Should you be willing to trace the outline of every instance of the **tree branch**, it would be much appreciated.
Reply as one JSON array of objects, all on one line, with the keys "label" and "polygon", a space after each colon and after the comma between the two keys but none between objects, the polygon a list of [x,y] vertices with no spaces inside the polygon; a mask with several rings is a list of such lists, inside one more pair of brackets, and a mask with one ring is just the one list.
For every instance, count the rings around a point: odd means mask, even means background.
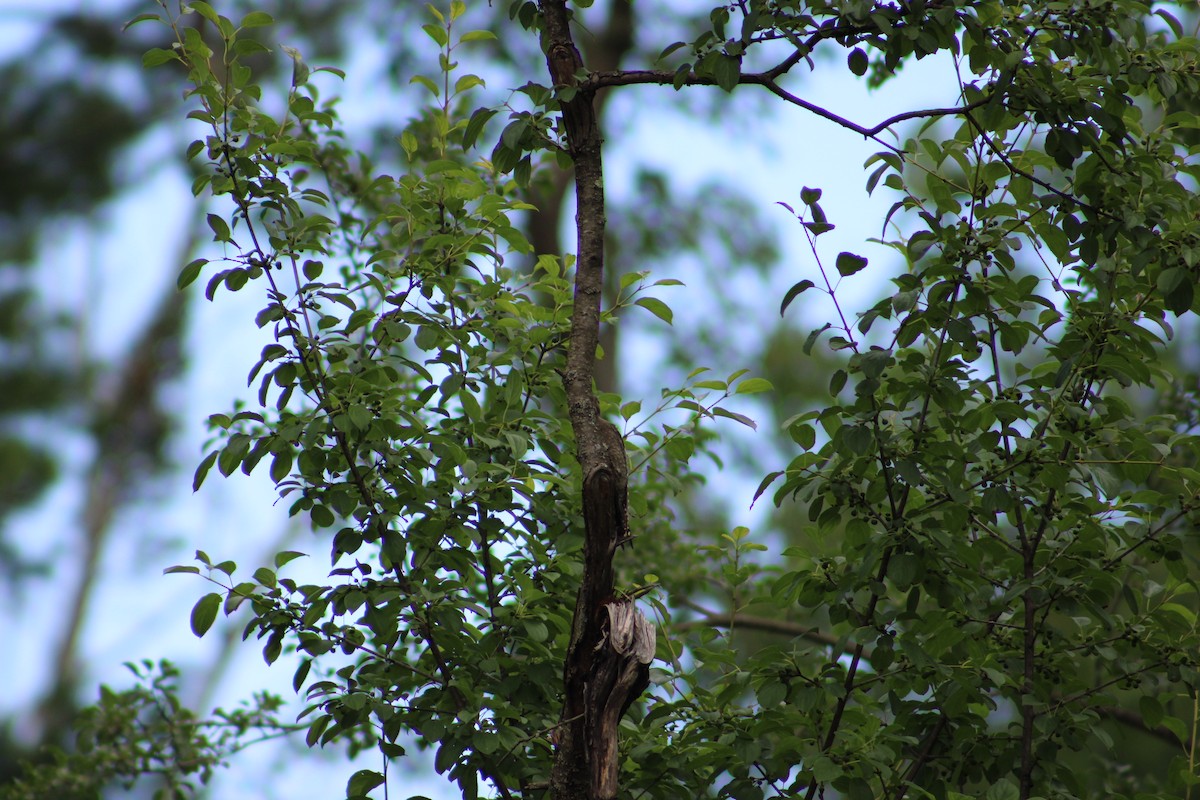
[{"label": "tree branch", "polygon": [[[967,113],[992,102],[993,94],[963,106],[928,109],[906,112],[892,116],[873,126],[868,127],[860,125],[790,93],[778,85],[776,78],[790,67],[790,62],[786,60],[774,68],[765,72],[741,74],[738,85],[755,85],[764,87],[782,99],[867,138],[873,138],[893,125],[911,119],[947,116]],[[581,88],[595,89],[629,85],[674,85],[676,77],[674,72],[666,70],[629,70],[592,73]],[[718,82],[713,78],[690,73],[683,81],[683,85],[698,85],[715,86]]]},{"label": "tree branch", "polygon": [[1191,740],[1182,740],[1168,728],[1162,725],[1150,726],[1140,714],[1124,708],[1113,706],[1094,706],[1090,709],[1095,712],[1103,719],[1108,719],[1127,727],[1137,730],[1154,737],[1174,747],[1179,747],[1185,752],[1191,752],[1194,746]]},{"label": "tree branch", "polygon": [[1021,176],[1061,198],[1097,215],[1116,220],[1122,219],[1120,216],[1081,200],[1074,194],[1057,188],[1027,171],[1016,166],[1004,150],[998,146],[969,112],[974,109],[965,109],[966,118],[975,129],[981,138],[992,152],[1012,173]]},{"label": "tree branch", "polygon": [[[841,642],[839,638],[818,629],[810,628],[789,621],[739,614],[735,618],[737,627],[783,636],[800,638],[824,646],[835,647]],[[686,631],[708,627],[719,628],[731,628],[735,621],[734,615],[721,613],[709,613],[697,608],[705,614],[704,618],[680,623],[673,627],[677,630]],[[853,648],[847,647],[845,652],[852,652]],[[869,661],[869,654],[864,654],[864,658]]]}]

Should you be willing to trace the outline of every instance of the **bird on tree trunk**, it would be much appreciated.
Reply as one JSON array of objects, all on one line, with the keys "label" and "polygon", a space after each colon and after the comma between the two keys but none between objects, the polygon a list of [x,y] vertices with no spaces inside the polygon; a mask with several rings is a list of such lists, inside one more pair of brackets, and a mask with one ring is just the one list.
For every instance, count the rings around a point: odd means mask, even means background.
[{"label": "bird on tree trunk", "polygon": [[628,515],[628,492],[627,488],[629,469],[623,436],[615,425],[600,415],[599,401],[593,397],[597,415],[598,431],[606,453],[608,463],[614,473],[616,516],[618,527],[617,544],[623,544],[632,538]]}]

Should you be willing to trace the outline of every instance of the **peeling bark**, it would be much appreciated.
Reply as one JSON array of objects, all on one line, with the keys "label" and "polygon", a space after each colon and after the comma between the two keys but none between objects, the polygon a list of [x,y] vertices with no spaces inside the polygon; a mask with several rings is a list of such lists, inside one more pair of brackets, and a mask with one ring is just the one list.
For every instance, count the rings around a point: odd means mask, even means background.
[{"label": "peeling bark", "polygon": [[654,656],[655,632],[653,625],[638,611],[632,600],[618,600],[606,604],[602,610],[601,640],[598,644],[587,689],[589,750],[592,777],[591,790],[593,800],[615,800],[619,788],[618,727],[621,718],[632,703],[649,686],[649,665]]}]

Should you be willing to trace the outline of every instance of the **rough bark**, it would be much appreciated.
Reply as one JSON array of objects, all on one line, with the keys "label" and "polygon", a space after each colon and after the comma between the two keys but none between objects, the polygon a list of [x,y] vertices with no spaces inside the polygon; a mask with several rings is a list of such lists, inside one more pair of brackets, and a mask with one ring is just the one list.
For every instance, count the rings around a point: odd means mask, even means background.
[{"label": "rough bark", "polygon": [[605,213],[601,140],[592,91],[579,89],[577,77],[584,65],[572,36],[565,0],[541,0],[547,68],[559,96],[568,147],[575,166],[577,252],[573,315],[563,380],[581,468],[585,532],[584,565],[564,670],[564,702],[550,787],[553,800],[609,800],[616,797],[619,771],[617,729],[620,717],[647,685],[649,661],[653,653],[653,628],[628,601],[614,599],[612,559],[618,546],[630,539],[626,506],[628,469],[621,433],[601,418],[593,386],[604,275]]},{"label": "rough bark", "polygon": [[[529,238],[537,254],[561,255],[565,249],[559,241],[565,194],[572,185],[573,169],[553,168],[549,184],[532,184],[529,200],[539,211],[530,217]],[[634,18],[630,0],[612,0],[605,23],[594,37],[584,37],[580,43],[590,73],[617,71],[624,58],[634,47]],[[599,343],[606,358],[595,364],[593,376],[596,386],[602,391],[616,391],[618,387],[616,372],[618,340],[613,326],[605,326],[599,332]],[[605,103],[610,94],[608,90],[600,90],[595,95],[592,105],[597,123],[602,119]],[[605,277],[604,290],[611,298],[617,287],[616,277],[610,271]]]}]

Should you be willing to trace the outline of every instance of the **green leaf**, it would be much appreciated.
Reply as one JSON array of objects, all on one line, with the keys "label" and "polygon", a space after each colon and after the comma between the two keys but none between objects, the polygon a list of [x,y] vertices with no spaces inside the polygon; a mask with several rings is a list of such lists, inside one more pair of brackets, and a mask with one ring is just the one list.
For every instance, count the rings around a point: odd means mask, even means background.
[{"label": "green leaf", "polygon": [[765,392],[774,390],[773,384],[768,380],[764,378],[749,378],[742,381],[737,385],[736,394],[749,394]]},{"label": "green leaf", "polygon": [[734,420],[754,430],[757,430],[757,424],[749,417],[739,413],[733,412],[721,407],[717,407],[713,409],[714,416],[722,417]]},{"label": "green leaf", "polygon": [[214,24],[219,24],[219,17],[212,7],[206,2],[202,0],[190,0],[181,6],[183,13],[197,13]]},{"label": "green leaf", "polygon": [[857,76],[861,76],[865,74],[869,66],[869,60],[865,51],[861,48],[855,48],[848,56],[847,61],[850,71]]},{"label": "green leaf", "polygon": [[1172,34],[1178,39],[1183,38],[1184,34],[1184,30],[1182,24],[1176,17],[1164,10],[1156,8],[1153,12],[1154,15],[1158,16],[1165,21],[1171,30]]},{"label": "green leaf", "polygon": [[840,430],[843,441],[853,454],[860,455],[865,455],[874,448],[874,436],[869,428],[864,425],[847,425]]},{"label": "green leaf", "polygon": [[310,69],[304,61],[302,55],[299,50],[285,45],[280,48],[291,58],[293,67],[292,74],[292,86],[297,87],[306,84],[310,73]]},{"label": "green leaf", "polygon": [[230,228],[223,218],[217,214],[209,213],[207,216],[207,222],[214,235],[214,240],[220,242],[229,242],[231,238]]},{"label": "green leaf", "polygon": [[462,134],[462,150],[470,150],[475,144],[475,140],[479,139],[479,135],[487,124],[496,114],[496,108],[476,108],[467,123],[467,127]]},{"label": "green leaf", "polygon": [[785,294],[780,307],[780,316],[783,316],[787,308],[795,298],[805,291],[815,286],[814,282],[808,279],[804,279],[793,285]]},{"label": "green leaf", "polygon": [[233,435],[229,440],[225,447],[220,451],[217,461],[218,468],[223,476],[228,477],[240,466],[249,450],[250,443],[248,437],[241,435]]},{"label": "green leaf", "polygon": [[233,268],[226,273],[225,278],[225,283],[228,289],[235,292],[243,288],[249,280],[250,273],[247,269],[239,268]]},{"label": "green leaf", "polygon": [[752,499],[752,504],[780,477],[784,476],[786,473],[782,471],[775,471],[766,475],[760,483]]},{"label": "green leaf", "polygon": [[905,591],[912,585],[918,574],[920,566],[920,560],[914,555],[910,553],[898,553],[889,560],[887,572],[888,578],[901,590]]},{"label": "green leaf", "polygon": [[455,83],[454,90],[454,94],[460,94],[469,90],[477,86],[487,86],[481,77],[469,74],[461,76]]},{"label": "green leaf", "polygon": [[291,473],[294,456],[290,447],[279,452],[275,453],[272,462],[269,473],[271,478],[275,483],[279,483],[286,479]]},{"label": "green leaf", "polygon": [[181,271],[177,279],[177,288],[181,290],[195,281],[200,274],[202,269],[209,261],[203,258],[197,258],[187,264]]},{"label": "green leaf", "polygon": [[538,262],[534,266],[534,270],[540,270],[552,278],[556,278],[563,273],[563,267],[559,263],[558,257],[552,253],[542,253],[538,258]]},{"label": "green leaf", "polygon": [[192,487],[194,492],[199,490],[212,466],[217,459],[220,451],[212,451],[201,461],[194,474]]},{"label": "green leaf", "polygon": [[442,335],[440,330],[434,325],[424,325],[419,328],[415,337],[414,342],[418,348],[424,351],[430,351],[438,348],[442,341]]},{"label": "green leaf", "polygon": [[148,51],[143,55],[142,62],[144,68],[148,68],[161,65],[173,61],[181,61],[179,54],[172,50],[159,48],[155,48]]},{"label": "green leaf", "polygon": [[[268,47],[258,40],[246,38],[247,39],[239,39],[233,44],[232,51],[235,56],[242,58],[263,54],[268,54],[272,52]],[[242,69],[243,65],[235,65],[235,69]]]},{"label": "green leaf", "polygon": [[878,379],[882,374],[883,370],[893,362],[893,356],[890,350],[873,346],[859,357],[856,362],[864,376],[871,379]]},{"label": "green leaf", "polygon": [[802,352],[806,355],[811,355],[814,346],[821,334],[833,327],[831,323],[825,323],[822,327],[815,329],[809,333],[802,348]]},{"label": "green leaf", "polygon": [[258,587],[254,583],[248,582],[244,582],[238,584],[229,592],[225,598],[222,608],[223,613],[228,616],[235,612],[245,600],[254,596]]},{"label": "green leaf", "polygon": [[692,65],[689,63],[684,63],[678,66],[673,76],[672,85],[677,92],[688,82],[692,75]]},{"label": "green leaf", "polygon": [[920,260],[925,254],[935,243],[936,239],[932,233],[928,231],[922,231],[910,237],[906,249],[908,257],[914,264]]},{"label": "green leaf", "polygon": [[302,266],[302,271],[306,279],[310,281],[316,280],[322,274],[324,266],[323,262],[311,259],[306,259]]},{"label": "green leaf", "polygon": [[1194,291],[1190,270],[1180,267],[1173,267],[1162,270],[1157,279],[1157,289],[1162,295],[1167,308],[1177,316],[1184,314],[1190,309]]},{"label": "green leaf", "polygon": [[1162,721],[1164,714],[1164,709],[1162,705],[1156,697],[1149,695],[1143,695],[1139,700],[1139,711],[1142,717],[1142,720],[1148,728],[1153,728],[1158,726]]},{"label": "green leaf", "polygon": [[163,569],[163,574],[199,574],[200,572],[199,568],[194,566],[174,566]]},{"label": "green leaf", "polygon": [[837,351],[839,350],[852,349],[856,347],[855,343],[841,336],[834,336],[830,338],[829,344],[831,349]]},{"label": "green leaf", "polygon": [[488,41],[497,40],[497,36],[492,31],[484,30],[474,30],[468,32],[461,37],[459,41],[464,43],[478,41]]},{"label": "green leaf", "polygon": [[984,796],[986,800],[1017,800],[1020,796],[1020,792],[1015,782],[1008,778],[1005,778],[1000,781],[990,786],[987,790]]},{"label": "green leaf", "polygon": [[209,593],[200,599],[193,607],[190,621],[191,629],[195,636],[202,637],[210,629],[216,618],[222,599],[221,595],[216,593]]},{"label": "green leaf", "polygon": [[524,622],[525,631],[530,640],[536,643],[545,642],[549,636],[549,631],[545,623],[537,619],[526,619]]},{"label": "green leaf", "polygon": [[161,17],[157,14],[153,13],[143,13],[136,16],[125,23],[122,28],[122,32],[126,31],[133,26],[145,21],[161,21]]},{"label": "green leaf", "polygon": [[410,84],[416,83],[426,88],[432,94],[434,98],[440,98],[441,90],[436,83],[427,77],[422,75],[415,75],[410,80]]},{"label": "green leaf", "polygon": [[448,37],[446,29],[442,26],[431,24],[424,24],[421,29],[440,47],[445,47],[448,42]]},{"label": "green leaf", "polygon": [[268,13],[261,11],[252,11],[242,18],[239,28],[245,29],[272,25],[274,21],[273,17]]},{"label": "green leaf", "polygon": [[299,693],[305,682],[311,668],[312,662],[312,658],[304,658],[295,671],[293,678],[293,688],[295,692]]},{"label": "green leaf", "polygon": [[845,251],[839,253],[836,259],[836,267],[840,275],[844,277],[851,276],[866,267],[868,263],[868,259]]},{"label": "green leaf", "polygon": [[841,777],[844,771],[838,764],[831,759],[825,756],[819,756],[813,760],[812,769],[813,780],[819,783],[826,783]]},{"label": "green leaf", "polygon": [[307,557],[307,554],[297,551],[281,551],[274,556],[274,567],[278,569],[298,558]]},{"label": "green leaf", "polygon": [[672,324],[673,317],[673,313],[667,304],[656,298],[646,297],[636,299],[635,304],[650,311],[654,315],[668,324]]},{"label": "green leaf", "polygon": [[777,706],[785,700],[787,695],[787,686],[778,680],[771,680],[756,690],[756,696],[760,705],[765,708]]},{"label": "green leaf", "polygon": [[685,42],[677,41],[664,48],[656,59],[656,62],[661,62],[668,56],[679,49],[687,46]]},{"label": "green leaf", "polygon": [[282,631],[276,630],[270,637],[264,646],[263,651],[264,661],[269,665],[274,663],[278,658],[282,651]]},{"label": "green leaf", "polygon": [[619,281],[619,286],[622,291],[633,285],[643,281],[648,274],[644,271],[630,271],[621,275]]},{"label": "green leaf", "polygon": [[373,414],[363,405],[357,403],[350,406],[348,410],[348,414],[355,428],[361,431],[365,430],[370,427],[375,418]]},{"label": "green leaf", "polygon": [[800,423],[788,427],[789,434],[796,443],[805,450],[809,450],[814,446],[816,438],[816,432],[812,424]]},{"label": "green leaf", "polygon": [[406,129],[401,133],[400,142],[402,148],[409,159],[413,158],[416,152],[419,147],[419,143],[416,137],[411,130]]},{"label": "green leaf", "polygon": [[713,66],[713,76],[718,86],[726,92],[731,92],[738,84],[740,76],[740,59],[719,53]]}]

